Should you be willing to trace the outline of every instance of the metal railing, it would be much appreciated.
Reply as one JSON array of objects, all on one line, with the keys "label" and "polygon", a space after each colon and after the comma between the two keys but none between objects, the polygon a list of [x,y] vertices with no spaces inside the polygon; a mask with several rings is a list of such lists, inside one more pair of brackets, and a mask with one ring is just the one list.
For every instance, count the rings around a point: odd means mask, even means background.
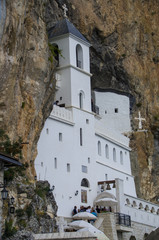
[{"label": "metal railing", "polygon": [[131,227],[131,219],[130,215],[128,215],[120,213],[115,213],[116,224],[123,225],[124,226]]}]

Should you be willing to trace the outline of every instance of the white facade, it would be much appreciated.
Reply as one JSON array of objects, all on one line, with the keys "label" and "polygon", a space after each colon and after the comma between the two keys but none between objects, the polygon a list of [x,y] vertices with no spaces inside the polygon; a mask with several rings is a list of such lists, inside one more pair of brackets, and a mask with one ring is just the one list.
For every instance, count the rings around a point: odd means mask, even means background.
[{"label": "white facade", "polygon": [[100,106],[100,111],[99,113],[109,126],[109,128],[111,128],[119,132],[119,131],[122,133],[131,131],[130,120],[130,109],[129,111],[130,106],[129,99],[127,96],[119,94],[114,94],[110,92],[104,93],[106,92],[101,92],[95,91],[95,98],[97,107],[99,104]]},{"label": "white facade", "polygon": [[[61,36],[56,37],[52,42],[58,45],[62,52],[63,57],[60,57],[57,71],[60,81],[56,95],[57,100],[66,107],[53,106],[53,110],[46,122],[41,134],[38,145],[38,154],[35,162],[35,166],[38,180],[48,180],[50,184],[55,186],[54,194],[58,207],[58,216],[71,217],[73,206],[93,206],[94,201],[101,190],[100,186],[97,182],[119,179],[123,182],[123,192],[121,196],[117,196],[117,190],[113,188],[107,192],[113,194],[119,201],[119,208],[128,213],[127,207],[125,204],[124,196],[131,196],[131,198],[137,198],[135,189],[134,178],[131,173],[129,139],[121,133],[130,131],[129,98],[126,96],[111,92],[94,92],[95,98],[95,103],[99,108],[99,116],[92,112],[91,107],[91,97],[89,51],[89,43],[82,40],[71,34],[66,34]],[[77,67],[77,46],[80,46],[80,55],[81,65]]]}]

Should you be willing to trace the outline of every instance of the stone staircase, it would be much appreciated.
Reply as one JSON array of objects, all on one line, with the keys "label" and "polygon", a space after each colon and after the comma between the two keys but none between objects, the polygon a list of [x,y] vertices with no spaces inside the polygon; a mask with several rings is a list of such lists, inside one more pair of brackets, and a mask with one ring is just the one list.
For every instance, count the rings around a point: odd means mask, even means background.
[{"label": "stone staircase", "polygon": [[105,235],[111,240],[118,240],[116,228],[115,217],[114,218],[114,213],[108,212],[106,213],[101,213],[98,215],[98,219],[95,223],[94,226],[103,232],[104,232]]}]

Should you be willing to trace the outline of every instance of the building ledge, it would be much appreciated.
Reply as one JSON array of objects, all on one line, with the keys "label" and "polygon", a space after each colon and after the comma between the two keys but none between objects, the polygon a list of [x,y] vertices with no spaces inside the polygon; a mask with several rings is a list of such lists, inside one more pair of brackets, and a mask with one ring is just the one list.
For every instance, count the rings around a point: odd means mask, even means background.
[{"label": "building ledge", "polygon": [[96,237],[93,233],[87,232],[64,232],[60,233],[54,233],[38,234],[34,234],[34,239],[37,240],[45,240],[62,239],[88,239],[92,240],[97,238]]},{"label": "building ledge", "polygon": [[132,227],[128,227],[121,225],[117,224],[116,226],[116,230],[120,232],[132,232],[133,230],[133,228]]}]

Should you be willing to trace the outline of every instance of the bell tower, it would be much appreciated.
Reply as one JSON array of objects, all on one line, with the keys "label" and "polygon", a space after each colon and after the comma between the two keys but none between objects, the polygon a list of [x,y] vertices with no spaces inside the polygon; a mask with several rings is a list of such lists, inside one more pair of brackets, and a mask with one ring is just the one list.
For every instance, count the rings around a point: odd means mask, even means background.
[{"label": "bell tower", "polygon": [[91,111],[91,93],[90,76],[91,78],[90,70],[90,66],[89,51],[90,43],[86,39],[75,27],[67,18],[57,23],[54,27],[50,29],[49,34],[49,40],[51,44],[55,45],[58,50],[57,55],[58,65],[56,71],[58,78],[56,97],[56,101],[59,101],[59,104],[63,104],[67,107],[74,106],[72,107],[80,108],[87,111]]}]

